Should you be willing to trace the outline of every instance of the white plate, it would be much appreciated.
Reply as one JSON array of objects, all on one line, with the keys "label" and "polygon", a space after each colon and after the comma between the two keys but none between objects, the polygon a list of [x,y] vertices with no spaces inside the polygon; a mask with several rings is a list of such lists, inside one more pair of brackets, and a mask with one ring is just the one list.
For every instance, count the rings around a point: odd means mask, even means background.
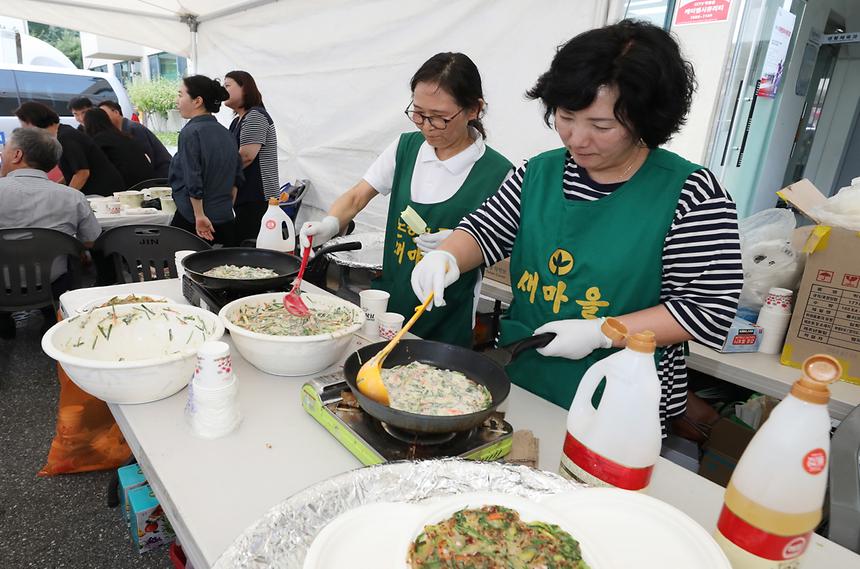
[{"label": "white plate", "polygon": [[559,525],[580,543],[584,559],[591,569],[663,569],[667,568],[732,569],[723,552],[707,532],[689,517],[666,503],[639,493],[607,488],[587,488],[572,492],[540,497],[539,501],[503,493],[469,493],[429,500],[419,504],[381,503],[358,507],[343,514],[328,524],[316,537],[305,560],[304,569],[332,569],[337,567],[368,568],[383,567],[405,569],[409,543],[429,524],[438,523],[460,509],[499,505],[516,510],[525,522],[542,521]]},{"label": "white plate", "polygon": [[159,210],[155,208],[145,208],[141,207],[139,208],[130,208],[126,209],[123,215],[130,216],[134,216],[155,214],[159,213]]},{"label": "white plate", "polygon": [[[106,303],[115,297],[119,297],[123,298],[130,295],[118,294],[119,295],[107,296],[98,298],[87,303],[78,308],[77,312],[81,314],[87,313],[92,309]],[[154,299],[150,302],[162,303],[160,302],[175,303],[172,299],[166,296],[154,294],[143,294],[138,296],[145,296]]]}]

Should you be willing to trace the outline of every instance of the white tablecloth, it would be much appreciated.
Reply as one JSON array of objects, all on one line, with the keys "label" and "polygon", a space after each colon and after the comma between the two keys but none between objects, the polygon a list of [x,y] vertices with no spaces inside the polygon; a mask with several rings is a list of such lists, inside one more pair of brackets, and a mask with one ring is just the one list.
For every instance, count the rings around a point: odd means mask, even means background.
[{"label": "white tablecloth", "polygon": [[142,215],[96,215],[96,219],[104,230],[120,226],[146,224],[169,225],[174,213],[167,213],[159,212],[157,213]]}]

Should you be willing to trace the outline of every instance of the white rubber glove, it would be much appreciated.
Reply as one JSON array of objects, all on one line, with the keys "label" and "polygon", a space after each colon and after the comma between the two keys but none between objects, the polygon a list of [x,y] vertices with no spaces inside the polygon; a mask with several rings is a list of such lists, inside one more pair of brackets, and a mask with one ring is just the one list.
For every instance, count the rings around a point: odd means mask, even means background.
[{"label": "white rubber glove", "polygon": [[327,216],[320,221],[313,221],[304,223],[300,230],[299,241],[300,247],[302,251],[311,246],[307,236],[313,236],[314,245],[320,245],[339,234],[340,232],[340,223],[337,217],[333,216]]},{"label": "white rubber glove", "polygon": [[562,357],[574,360],[578,360],[588,355],[596,349],[601,348],[608,348],[612,346],[612,341],[602,333],[600,329],[605,319],[601,318],[598,319],[569,319],[550,322],[541,326],[534,331],[535,335],[551,331],[557,335],[547,346],[537,349],[537,352],[544,356]]},{"label": "white rubber glove", "polygon": [[425,254],[436,249],[441,243],[445,239],[450,236],[453,230],[443,230],[433,233],[425,233],[417,236],[414,241],[419,249]]},{"label": "white rubber glove", "polygon": [[435,292],[433,301],[427,308],[428,312],[435,306],[440,307],[445,306],[444,293],[444,288],[456,281],[460,277],[460,272],[455,258],[449,251],[430,251],[417,263],[411,275],[411,281],[412,289],[422,303],[430,293]]}]

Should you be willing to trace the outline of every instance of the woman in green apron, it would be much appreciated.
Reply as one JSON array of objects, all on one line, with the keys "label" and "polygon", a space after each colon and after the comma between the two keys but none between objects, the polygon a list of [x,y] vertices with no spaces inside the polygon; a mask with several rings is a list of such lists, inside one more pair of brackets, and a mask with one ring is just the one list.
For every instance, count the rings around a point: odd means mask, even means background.
[{"label": "woman in green apron", "polygon": [[[337,199],[323,220],[305,223],[300,232],[300,243],[303,248],[308,246],[308,236],[317,245],[339,234],[360,211],[377,195],[390,195],[385,238],[382,276],[374,282],[374,287],[390,292],[388,310],[410,317],[417,304],[410,286],[410,275],[416,263],[448,235],[463,216],[477,208],[499,185],[512,168],[511,163],[484,143],[485,132],[481,120],[484,104],[480,75],[473,62],[462,53],[439,53],[424,63],[411,80],[412,101],[404,112],[420,131],[403,134],[386,149],[357,184]],[[422,338],[471,347],[474,314],[481,269],[475,267],[464,272],[458,282],[449,288],[441,309],[424,315],[411,330]],[[427,223],[428,232],[417,236],[401,218],[401,213],[410,205]]]},{"label": "woman in green apron", "polygon": [[562,407],[569,407],[585,369],[619,348],[599,331],[604,317],[616,316],[632,331],[653,330],[662,349],[656,354],[663,393],[660,412],[663,419],[683,413],[687,397],[683,343],[691,338],[719,348],[734,315],[742,283],[735,205],[710,172],[660,147],[683,125],[695,86],[692,66],[681,58],[677,44],[664,30],[641,22],[626,21],[580,34],[559,49],[549,68],[527,95],[544,103],[546,124],[556,129],[564,147],[534,156],[518,169],[480,209],[466,217],[449,238],[417,265],[411,281],[418,298],[433,290],[438,301],[460,272],[494,263],[509,255],[513,301],[501,325],[499,344],[504,345],[537,333],[554,332],[557,337],[543,349],[521,355],[506,369],[514,382]]}]

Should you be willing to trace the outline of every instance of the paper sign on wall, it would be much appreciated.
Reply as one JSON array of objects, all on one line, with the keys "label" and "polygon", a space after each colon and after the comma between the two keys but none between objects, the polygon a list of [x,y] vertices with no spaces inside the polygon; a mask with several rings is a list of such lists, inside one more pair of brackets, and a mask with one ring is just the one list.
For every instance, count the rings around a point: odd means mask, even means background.
[{"label": "paper sign on wall", "polygon": [[730,8],[730,0],[690,0],[681,4],[676,13],[674,24],[675,26],[719,22],[728,20]]},{"label": "paper sign on wall", "polygon": [[776,15],[763,67],[760,86],[757,94],[761,97],[774,98],[778,91],[785,71],[786,59],[795,21],[795,15],[779,7]]}]

